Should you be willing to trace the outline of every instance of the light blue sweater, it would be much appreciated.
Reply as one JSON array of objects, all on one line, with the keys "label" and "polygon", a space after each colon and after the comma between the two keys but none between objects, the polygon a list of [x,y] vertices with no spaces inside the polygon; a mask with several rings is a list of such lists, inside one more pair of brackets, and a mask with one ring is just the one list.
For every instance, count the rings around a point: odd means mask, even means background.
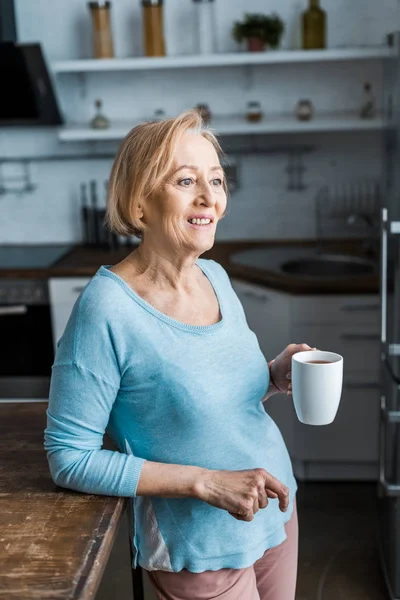
[{"label": "light blue sweater", "polygon": [[[184,568],[194,572],[251,566],[269,548],[279,544],[286,539],[284,524],[291,516],[297,486],[288,452],[278,427],[265,411],[262,400],[269,386],[269,369],[255,335],[248,327],[242,306],[224,269],[213,260],[198,259],[197,264],[211,283],[219,300],[222,320],[210,326],[193,326],[172,319],[146,302],[105,265],[100,268],[78,298],[58,347],[53,367],[44,443],[53,480],[57,485],[88,493],[131,497],[133,522],[130,534],[134,558],[132,566],[140,565],[149,570],[179,571]],[[290,491],[290,504],[286,513],[280,512],[278,499],[270,499],[267,507],[258,511],[251,522],[238,521],[227,512],[194,498],[167,498],[135,495],[144,460],[198,466],[213,469],[241,470],[262,467],[286,484]],[[112,437],[120,451],[101,450],[105,430]]]}]

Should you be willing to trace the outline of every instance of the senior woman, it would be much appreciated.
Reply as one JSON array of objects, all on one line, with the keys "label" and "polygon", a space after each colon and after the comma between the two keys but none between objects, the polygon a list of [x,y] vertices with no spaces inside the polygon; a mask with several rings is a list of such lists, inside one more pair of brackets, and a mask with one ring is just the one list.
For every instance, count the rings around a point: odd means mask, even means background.
[{"label": "senior woman", "polygon": [[[293,352],[311,349],[307,344],[291,344],[268,365],[224,269],[215,261],[198,258],[213,246],[217,223],[225,215],[227,200],[225,175],[220,163],[221,147],[212,133],[204,129],[198,112],[189,110],[174,119],[145,123],[134,128],[124,139],[114,162],[109,182],[108,221],[115,233],[140,236],[140,244],[120,264],[101,266],[78,298],[58,347],[53,367],[44,443],[53,480],[60,486],[87,493],[131,497],[134,521],[131,532],[134,569],[138,564],[146,570],[160,600],[294,600],[296,587],[298,530],[295,495],[297,488],[288,452],[278,427],[265,411],[262,403],[279,390],[291,395],[290,366]],[[105,430],[116,443],[116,451],[101,448]]]}]

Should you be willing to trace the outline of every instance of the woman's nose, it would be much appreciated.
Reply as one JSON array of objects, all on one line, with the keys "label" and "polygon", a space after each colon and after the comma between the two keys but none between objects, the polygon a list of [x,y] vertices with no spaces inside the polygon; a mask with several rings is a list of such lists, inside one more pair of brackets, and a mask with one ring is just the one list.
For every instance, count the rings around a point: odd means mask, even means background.
[{"label": "woman's nose", "polygon": [[201,190],[199,194],[199,199],[201,200],[208,205],[212,205],[215,204],[215,199],[211,189],[209,185],[204,185]]}]

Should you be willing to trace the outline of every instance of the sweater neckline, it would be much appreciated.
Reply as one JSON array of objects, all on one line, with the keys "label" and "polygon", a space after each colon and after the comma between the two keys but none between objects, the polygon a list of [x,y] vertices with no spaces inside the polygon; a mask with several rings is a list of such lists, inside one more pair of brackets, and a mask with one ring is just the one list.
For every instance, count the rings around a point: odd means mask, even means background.
[{"label": "sweater neckline", "polygon": [[206,266],[198,261],[196,261],[196,265],[200,268],[209,281],[215,293],[219,306],[219,311],[221,315],[221,319],[216,323],[209,325],[193,325],[181,322],[171,317],[160,311],[151,304],[146,301],[129,286],[124,279],[109,269],[114,265],[102,265],[99,269],[98,273],[103,276],[109,277],[118,283],[122,288],[133,300],[158,319],[166,323],[179,329],[193,333],[203,334],[204,333],[212,333],[221,328],[225,322],[225,311],[223,303],[211,272]]}]

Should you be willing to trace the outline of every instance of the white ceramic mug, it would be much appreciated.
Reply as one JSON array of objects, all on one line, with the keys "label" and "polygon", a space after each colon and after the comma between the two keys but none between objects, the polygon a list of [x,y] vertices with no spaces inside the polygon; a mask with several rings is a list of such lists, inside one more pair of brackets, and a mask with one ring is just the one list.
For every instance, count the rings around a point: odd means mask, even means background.
[{"label": "white ceramic mug", "polygon": [[[333,422],[339,406],[342,391],[343,373],[343,357],[337,353],[321,350],[300,351],[292,355],[292,395],[297,417],[303,423],[310,425],[325,425]],[[308,361],[329,361],[325,363],[313,363]]]}]

